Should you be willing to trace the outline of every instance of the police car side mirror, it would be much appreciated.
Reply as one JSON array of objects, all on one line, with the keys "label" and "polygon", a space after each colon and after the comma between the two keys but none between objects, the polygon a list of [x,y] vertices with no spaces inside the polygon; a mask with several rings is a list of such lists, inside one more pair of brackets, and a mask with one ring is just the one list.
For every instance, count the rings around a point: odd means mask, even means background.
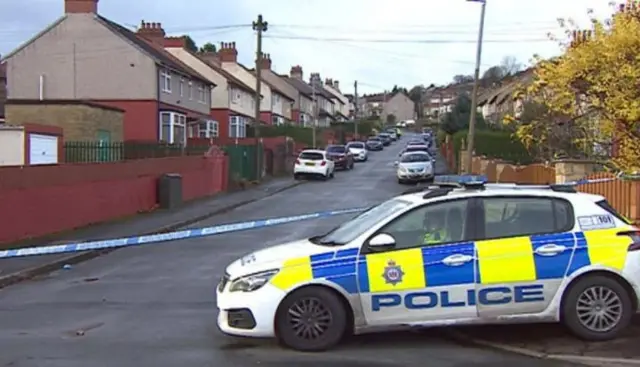
[{"label": "police car side mirror", "polygon": [[368,243],[368,247],[375,249],[376,248],[386,248],[393,247],[397,244],[396,243],[395,239],[390,235],[385,233],[381,233],[370,239]]}]

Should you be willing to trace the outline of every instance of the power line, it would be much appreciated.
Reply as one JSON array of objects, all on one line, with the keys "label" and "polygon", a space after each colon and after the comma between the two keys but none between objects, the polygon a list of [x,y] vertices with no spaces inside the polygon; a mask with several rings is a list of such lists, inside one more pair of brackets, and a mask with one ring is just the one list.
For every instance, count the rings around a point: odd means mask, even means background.
[{"label": "power line", "polygon": [[[378,30],[382,28],[378,27],[371,27],[367,28],[363,27],[346,26],[324,25],[294,24],[274,24],[272,28],[287,28],[310,29],[339,29],[349,31],[360,30],[364,31],[369,30]],[[401,29],[405,30],[410,29],[415,29],[415,30],[439,28],[446,29],[474,28],[478,25],[468,23],[452,24],[404,24],[386,29]],[[534,25],[559,26],[559,20],[555,20],[516,22],[492,22],[492,25],[497,26],[511,27],[516,26],[529,26]]]},{"label": "power line", "polygon": [[[314,41],[343,42],[381,43],[398,43],[421,44],[438,44],[477,43],[477,40],[467,40],[461,39],[457,40],[453,39],[362,39],[342,37],[322,37],[300,36],[270,35],[264,35],[265,38]],[[483,41],[483,43],[523,43],[546,42],[550,42],[551,40],[547,38],[531,38],[527,39],[506,39],[502,40],[498,39],[488,39]]]}]

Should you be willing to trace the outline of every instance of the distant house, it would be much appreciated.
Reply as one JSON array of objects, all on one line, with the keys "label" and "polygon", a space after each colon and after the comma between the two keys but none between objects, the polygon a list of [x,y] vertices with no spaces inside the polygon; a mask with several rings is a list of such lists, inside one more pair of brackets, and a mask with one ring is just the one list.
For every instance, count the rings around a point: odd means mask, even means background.
[{"label": "distant house", "polygon": [[315,92],[318,112],[317,114],[318,118],[318,126],[323,127],[328,127],[331,123],[336,121],[335,110],[335,96],[327,90],[324,87],[319,73],[311,73],[309,83]]},{"label": "distant house", "polygon": [[[223,69],[218,55],[214,53],[194,53],[187,49],[185,37],[165,38],[165,49],[173,55],[208,79],[216,85],[211,94],[211,108],[210,113],[211,119],[194,126],[189,132],[189,136],[205,138],[216,137],[231,137],[246,135],[245,126],[233,122],[244,120],[250,123],[254,122],[256,98],[255,89]],[[185,88],[184,81],[181,81],[182,94]],[[230,129],[232,123],[234,128]]]},{"label": "distant house", "polygon": [[293,111],[292,115],[294,120],[299,124],[306,127],[313,126],[314,114],[314,92],[312,87],[303,80],[303,70],[301,66],[297,65],[298,66],[292,66],[289,76],[284,76],[285,80],[291,85],[298,90],[298,97],[294,103]]},{"label": "distant house", "polygon": [[[160,140],[172,143],[186,143],[188,126],[208,120],[211,107],[210,91],[216,85],[163,49],[165,32],[159,23],[142,23],[136,33],[98,14],[98,0],[64,0],[65,14],[21,46],[6,56],[8,86],[8,99],[29,100],[86,100],[124,110],[124,140]],[[181,90],[180,85],[184,82],[192,92]]]},{"label": "distant house", "polygon": [[478,102],[478,109],[489,124],[500,124],[506,115],[511,115],[517,118],[521,115],[524,109],[524,101],[520,98],[516,98],[515,93],[521,86],[530,84],[534,79],[533,68],[529,68],[509,77],[503,79],[493,88],[485,91],[479,95]]},{"label": "distant house", "polygon": [[323,88],[330,93],[334,97],[330,99],[334,101],[335,108],[334,112],[337,121],[345,121],[349,119],[349,101],[347,97],[343,95],[340,89],[339,81],[326,78]]},{"label": "distant house", "polygon": [[416,117],[415,102],[409,98],[407,94],[401,91],[395,93],[390,95],[383,107],[383,120],[386,120],[387,116],[391,115],[395,116],[396,121],[414,120]]}]

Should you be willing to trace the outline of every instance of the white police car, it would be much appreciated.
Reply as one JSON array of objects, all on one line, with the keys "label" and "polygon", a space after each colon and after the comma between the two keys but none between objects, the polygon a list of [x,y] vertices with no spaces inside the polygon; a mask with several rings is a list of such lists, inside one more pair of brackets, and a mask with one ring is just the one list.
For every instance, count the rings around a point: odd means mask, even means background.
[{"label": "white police car", "polygon": [[[237,336],[276,337],[286,346],[300,350],[323,350],[334,346],[346,334],[403,326],[427,326],[493,323],[540,322],[563,322],[576,336],[588,340],[604,340],[616,337],[627,327],[634,312],[638,311],[640,284],[640,238],[637,231],[600,196],[575,192],[571,186],[519,186],[512,184],[469,184],[462,187],[434,186],[393,198],[364,212],[325,235],[284,244],[252,253],[230,264],[217,290],[218,326],[224,333]],[[422,244],[426,228],[439,227],[446,233],[438,243]],[[459,176],[445,180],[466,180]]]}]

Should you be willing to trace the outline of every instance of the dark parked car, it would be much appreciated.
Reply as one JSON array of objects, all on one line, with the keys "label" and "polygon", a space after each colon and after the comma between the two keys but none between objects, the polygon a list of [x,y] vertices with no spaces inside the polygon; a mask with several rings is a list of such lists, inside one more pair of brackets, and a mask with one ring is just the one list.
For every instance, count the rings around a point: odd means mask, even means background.
[{"label": "dark parked car", "polygon": [[329,145],[326,149],[327,154],[328,158],[332,160],[335,164],[335,169],[353,169],[354,165],[354,158],[352,153],[347,149],[345,145]]},{"label": "dark parked car", "polygon": [[392,140],[389,134],[384,133],[380,133],[378,136],[381,140],[384,146],[388,146],[391,144]]},{"label": "dark parked car", "polygon": [[383,144],[381,139],[376,137],[371,137],[365,142],[367,150],[374,151],[380,151],[384,149]]}]

